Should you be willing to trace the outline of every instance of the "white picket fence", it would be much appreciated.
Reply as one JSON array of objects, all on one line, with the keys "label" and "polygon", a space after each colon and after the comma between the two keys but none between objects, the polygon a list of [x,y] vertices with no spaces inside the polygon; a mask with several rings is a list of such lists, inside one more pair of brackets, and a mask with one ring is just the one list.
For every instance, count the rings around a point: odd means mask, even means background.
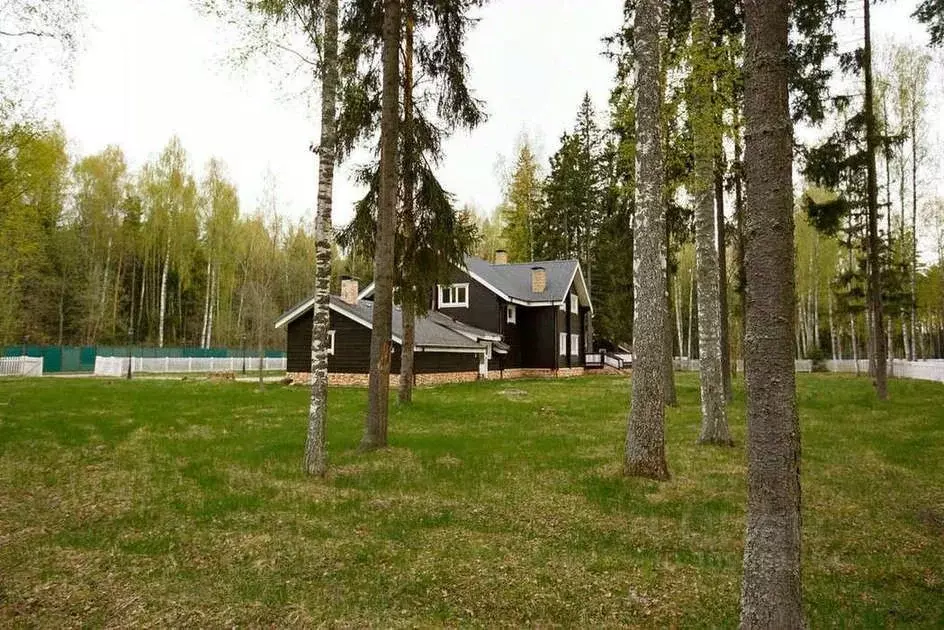
[{"label": "white picket fence", "polygon": [[[247,373],[252,373],[258,370],[260,365],[260,357],[196,358],[166,357],[132,357],[132,373],[166,374],[175,373],[241,372],[244,366]],[[128,374],[128,357],[112,357],[96,356],[94,372],[96,376],[122,377]],[[262,369],[266,371],[285,371],[287,360],[283,358],[263,358]]]},{"label": "white picket fence", "polygon": [[15,357],[4,357],[0,358],[0,376],[43,376],[44,359],[41,357],[13,356]]},{"label": "white picket fence", "polygon": [[[889,361],[889,374],[894,377],[933,381],[944,382],[944,361],[940,360],[916,361],[908,361],[896,359]],[[825,362],[827,371],[833,372],[856,373],[856,362],[852,360],[835,361],[829,360]],[[858,371],[862,374],[867,374],[869,369],[869,361],[861,358],[858,362]]]},{"label": "white picket fence", "polygon": [[[889,374],[893,377],[944,382],[944,360],[907,361],[899,359],[889,360]],[[824,361],[826,372],[847,373],[857,373],[856,362],[852,360]],[[675,369],[682,371],[699,371],[699,361],[695,359],[690,359],[683,357],[674,357]],[[812,373],[812,360],[795,360],[796,372]],[[858,373],[867,375],[869,368],[869,359],[858,359]],[[737,372],[743,371],[743,361],[737,361]]]}]

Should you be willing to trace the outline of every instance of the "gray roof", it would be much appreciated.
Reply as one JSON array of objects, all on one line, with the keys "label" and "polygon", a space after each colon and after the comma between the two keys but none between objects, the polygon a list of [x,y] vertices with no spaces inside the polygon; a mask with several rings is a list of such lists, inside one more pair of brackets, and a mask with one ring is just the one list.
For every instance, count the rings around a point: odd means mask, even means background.
[{"label": "gray roof", "polygon": [[[466,256],[465,263],[467,270],[496,289],[515,299],[531,302],[562,302],[566,297],[578,265],[576,260],[560,260],[498,265],[472,256]],[[545,268],[547,280],[546,290],[542,293],[534,293],[531,289],[531,272],[534,267]]]},{"label": "gray roof", "polygon": [[503,336],[498,333],[479,328],[454,319],[438,311],[431,311],[428,316],[433,322],[451,329],[457,332],[474,336],[478,339],[493,340],[497,338],[499,339]]},{"label": "gray roof", "polygon": [[[474,349],[480,349],[484,350],[484,346],[450,329],[428,317],[416,317],[415,342],[416,347],[426,347]],[[346,302],[337,296],[331,296],[331,305],[338,310],[349,314],[363,321],[371,322],[373,315],[373,302],[364,300],[353,305]],[[399,307],[394,307],[392,315],[392,333],[395,338],[402,340],[403,333],[402,318],[402,312]]]}]

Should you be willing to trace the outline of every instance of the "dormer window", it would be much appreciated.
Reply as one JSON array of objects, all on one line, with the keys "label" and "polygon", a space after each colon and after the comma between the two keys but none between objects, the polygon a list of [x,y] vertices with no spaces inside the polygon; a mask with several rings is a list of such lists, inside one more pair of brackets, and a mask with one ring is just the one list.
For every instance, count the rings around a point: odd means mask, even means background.
[{"label": "dormer window", "polygon": [[467,282],[462,284],[444,285],[439,285],[439,302],[440,308],[467,308],[469,305],[469,286]]},{"label": "dormer window", "polygon": [[575,314],[579,312],[579,299],[577,294],[572,293],[570,296],[570,307],[571,313],[575,313]]},{"label": "dormer window", "polygon": [[508,304],[507,307],[507,318],[506,316],[507,323],[516,324],[516,306],[513,304]]}]

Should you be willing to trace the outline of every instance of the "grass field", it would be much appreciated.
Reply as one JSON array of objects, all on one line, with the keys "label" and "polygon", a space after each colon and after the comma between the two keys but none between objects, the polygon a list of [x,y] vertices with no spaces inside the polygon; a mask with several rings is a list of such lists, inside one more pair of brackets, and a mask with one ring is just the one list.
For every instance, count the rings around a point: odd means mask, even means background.
[{"label": "grass field", "polygon": [[[488,382],[418,390],[413,408],[392,408],[388,451],[357,454],[366,393],[352,388],[331,390],[329,437],[331,475],[326,481],[310,481],[300,474],[308,392],[274,385],[259,394],[251,384],[188,381],[0,380],[0,626],[395,626],[733,626],[737,621],[745,494],[743,393],[739,390],[730,416],[737,448],[698,447],[698,377],[679,376],[681,408],[669,412],[667,441],[672,480],[664,484],[624,479],[619,475],[629,390],[626,378],[592,377],[562,381]],[[890,403],[877,405],[867,379],[806,374],[798,381],[803,431],[804,594],[811,627],[944,627],[944,385],[893,380]]]}]

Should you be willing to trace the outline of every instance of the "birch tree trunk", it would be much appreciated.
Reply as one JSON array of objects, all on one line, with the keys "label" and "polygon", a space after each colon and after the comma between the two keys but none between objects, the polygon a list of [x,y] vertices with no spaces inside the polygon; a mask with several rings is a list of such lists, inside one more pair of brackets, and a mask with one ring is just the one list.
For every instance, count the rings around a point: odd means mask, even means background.
[{"label": "birch tree trunk", "polygon": [[207,332],[209,317],[210,299],[212,286],[211,275],[211,263],[208,259],[207,266],[207,280],[202,328],[201,337],[201,348],[207,348]]},{"label": "birch tree trunk", "polygon": [[330,316],[330,295],[333,181],[336,156],[336,99],[339,74],[338,63],[338,0],[327,0],[324,5],[324,32],[323,43],[321,135],[318,151],[319,165],[316,228],[315,300],[313,319],[311,358],[311,390],[305,453],[305,470],[308,475],[324,476],[327,469],[325,430],[328,413],[328,363]]},{"label": "birch tree trunk", "polygon": [[[918,334],[916,329],[917,325],[916,280],[917,252],[917,225],[916,220],[918,199],[917,188],[917,176],[918,156],[916,132],[918,115],[916,109],[913,107],[910,118],[912,158],[911,162],[912,178],[912,245],[910,271],[910,278],[911,300],[910,304],[911,340],[911,360],[916,360],[918,356],[916,351],[915,338]],[[913,91],[912,98],[917,96]]]},{"label": "birch tree trunk", "polygon": [[688,305],[689,309],[688,315],[689,315],[688,335],[687,344],[687,357],[689,361],[693,358],[694,315],[695,309],[695,291],[694,270],[690,270],[690,284],[689,301]]},{"label": "birch tree trunk", "polygon": [[747,281],[745,374],[747,393],[748,494],[740,625],[744,629],[763,628],[799,629],[804,627],[801,584],[800,431],[796,403],[794,358],[791,346],[795,301],[792,153],[793,138],[788,95],[788,40],[790,4],[787,0],[746,0],[744,5],[746,21],[745,52],[745,95],[747,208],[745,240],[745,262]]},{"label": "birch tree trunk", "polygon": [[663,6],[661,0],[638,0],[634,19],[636,51],[638,67],[636,97],[636,210],[634,214],[634,340],[634,359],[631,403],[627,429],[624,474],[663,480],[669,478],[665,449],[665,310],[664,306],[666,265],[664,245],[665,233],[665,209],[662,202],[663,163],[661,135],[661,55],[660,34]]},{"label": "birch tree trunk", "polygon": [[168,242],[164,257],[161,275],[159,318],[158,347],[163,348],[164,344],[164,334],[166,310],[167,283],[170,258],[170,246]]},{"label": "birch tree trunk", "polygon": [[699,443],[733,445],[727,422],[721,346],[720,281],[716,243],[715,204],[713,189],[718,130],[714,110],[713,70],[711,61],[712,47],[710,32],[710,0],[694,0],[692,4],[692,39],[693,43],[691,115],[694,137],[695,175],[692,188],[695,200],[696,264],[698,291],[699,351],[702,422]]},{"label": "birch tree trunk", "polygon": [[214,321],[214,313],[218,305],[218,300],[214,298],[218,297],[218,282],[216,269],[212,269],[210,278],[212,289],[210,293],[209,304],[209,315],[206,336],[206,348],[212,347],[212,337]]},{"label": "birch tree trunk", "polygon": [[720,338],[722,378],[725,400],[730,402],[732,398],[731,380],[729,312],[727,293],[726,227],[725,222],[723,169],[720,157],[723,148],[719,142],[718,152],[720,156],[716,158],[717,165],[714,182],[715,188],[715,199],[717,210],[716,220],[719,286]]},{"label": "birch tree trunk", "polygon": [[[403,152],[405,156],[403,174],[403,232],[405,247],[405,255],[410,255],[414,246],[415,222],[414,212],[415,176],[414,170],[415,158],[412,154],[414,150],[413,111],[413,0],[403,0],[405,9],[404,76],[404,89]],[[406,405],[412,401],[414,374],[415,321],[416,309],[413,287],[404,287],[400,290],[402,309],[402,321],[403,335],[401,351],[401,366],[399,386],[399,402]]]},{"label": "birch tree trunk", "polygon": [[684,335],[681,311],[681,307],[682,303],[681,298],[681,287],[677,281],[674,286],[675,290],[675,315],[679,352],[680,356],[684,350]]},{"label": "birch tree trunk", "polygon": [[840,352],[838,340],[835,333],[836,329],[835,327],[833,305],[831,293],[827,294],[828,302],[828,320],[831,349],[831,357],[834,361],[840,358],[836,352]]},{"label": "birch tree trunk", "polygon": [[372,327],[368,392],[368,408],[365,420],[365,429],[360,448],[366,450],[386,447],[387,441],[389,380],[391,356],[392,298],[394,278],[394,246],[396,213],[399,185],[398,165],[399,115],[399,53],[401,22],[401,0],[383,0],[383,79],[381,125],[380,188],[374,267],[375,299],[372,311]]}]

